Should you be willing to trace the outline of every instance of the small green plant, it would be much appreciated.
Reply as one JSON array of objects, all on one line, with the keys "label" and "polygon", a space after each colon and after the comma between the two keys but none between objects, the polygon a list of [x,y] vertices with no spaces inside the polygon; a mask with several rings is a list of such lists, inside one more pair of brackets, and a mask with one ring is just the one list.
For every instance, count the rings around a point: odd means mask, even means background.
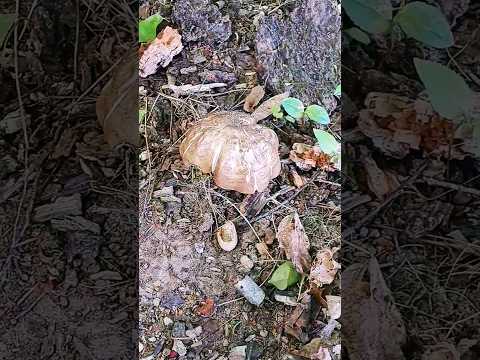
[{"label": "small green plant", "polygon": [[164,19],[159,14],[155,14],[150,16],[146,19],[139,21],[139,43],[149,43],[155,39],[157,35],[157,28]]},{"label": "small green plant", "polygon": [[0,48],[3,44],[3,43],[11,28],[15,22],[15,14],[0,14]]},{"label": "small green plant", "polygon": [[275,118],[280,119],[284,118],[288,121],[295,123],[295,122],[306,118],[315,123],[319,124],[326,125],[330,123],[329,115],[326,109],[322,106],[314,104],[309,106],[305,108],[305,107],[301,100],[292,97],[288,97],[282,101],[281,105],[272,107],[272,114]]},{"label": "small green plant", "polygon": [[357,27],[353,27],[351,28],[345,29],[344,32],[345,33],[351,38],[357,41],[366,45],[370,45],[370,39],[369,35]]},{"label": "small green plant", "polygon": [[294,266],[291,261],[285,261],[282,265],[278,267],[272,275],[268,283],[274,286],[280,290],[284,290],[291,286],[295,284],[300,280],[301,276],[296,270]]},{"label": "small green plant", "polygon": [[[390,0],[343,0],[342,5],[348,15],[357,26],[368,33],[376,34],[387,33],[391,32],[394,26],[399,26],[406,35],[435,48],[447,48],[453,45],[454,39],[448,21],[440,10],[436,7],[419,1],[411,2],[400,9],[394,17]],[[357,31],[349,30],[349,35],[359,41],[363,42],[367,39]]]}]

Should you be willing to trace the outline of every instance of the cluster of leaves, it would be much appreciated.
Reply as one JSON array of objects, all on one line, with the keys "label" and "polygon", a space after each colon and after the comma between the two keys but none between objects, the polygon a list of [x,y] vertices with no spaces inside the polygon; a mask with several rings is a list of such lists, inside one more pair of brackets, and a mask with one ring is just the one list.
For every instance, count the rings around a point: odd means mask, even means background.
[{"label": "cluster of leaves", "polygon": [[163,17],[158,14],[154,14],[143,20],[139,21],[139,43],[150,43],[156,38],[157,34],[157,29],[158,27],[164,19]]},{"label": "cluster of leaves", "polygon": [[[454,44],[454,38],[447,20],[443,14],[437,7],[418,1],[411,2],[400,8],[394,17],[391,0],[343,0],[342,5],[349,17],[360,28],[356,27],[344,30],[348,35],[358,41],[366,44],[370,43],[370,38],[363,30],[372,34],[384,34],[389,33],[396,28],[400,28],[406,35],[434,48],[448,48]],[[433,62],[415,58],[414,63],[417,72],[426,89],[430,101],[435,111],[444,117],[458,123],[470,119],[473,105],[473,93],[462,77],[446,66]]]},{"label": "cluster of leaves", "polygon": [[[281,105],[272,106],[272,114],[276,119],[281,119],[285,118],[286,120],[294,123],[302,119],[306,118],[315,123],[321,125],[328,125],[330,122],[330,118],[326,109],[322,106],[316,104],[305,107],[301,100],[292,97],[288,97],[282,101]],[[313,131],[319,147],[321,151],[331,156],[334,163],[336,163],[338,168],[340,168],[340,143],[336,140],[334,136],[327,131],[320,129],[314,129]],[[341,85],[338,85],[334,92],[334,96],[339,97],[341,96]]]},{"label": "cluster of leaves", "polygon": [[447,48],[453,45],[454,41],[453,36],[448,22],[440,10],[436,7],[422,2],[416,1],[409,3],[403,7],[393,17],[393,9],[390,0],[343,0],[342,5],[348,15],[351,19],[359,28],[346,29],[347,34],[358,41],[368,44],[370,41],[368,36],[362,30],[374,34],[390,33],[395,27],[399,27],[407,36],[422,42],[427,45],[438,48]]}]

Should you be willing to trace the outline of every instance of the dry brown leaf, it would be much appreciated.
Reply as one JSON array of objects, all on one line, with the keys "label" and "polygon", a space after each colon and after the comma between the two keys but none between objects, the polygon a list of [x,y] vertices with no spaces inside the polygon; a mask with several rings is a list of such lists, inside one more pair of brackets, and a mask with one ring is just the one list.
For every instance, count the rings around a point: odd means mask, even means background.
[{"label": "dry brown leaf", "polygon": [[333,258],[334,254],[339,248],[333,248],[332,250],[328,249],[325,249],[318,252],[310,273],[310,281],[311,281],[319,286],[332,283],[334,281],[336,274],[340,268],[340,264],[336,262]]},{"label": "dry brown leaf", "polygon": [[297,271],[302,274],[308,273],[311,266],[311,259],[309,253],[308,253],[310,245],[309,241],[299,217],[298,213],[296,213],[286,216],[280,223],[277,232],[277,236],[281,248],[285,250],[286,256],[294,265]]},{"label": "dry brown leaf", "polygon": [[246,112],[252,112],[259,103],[264,96],[265,92],[263,87],[259,85],[258,85],[254,87],[253,87],[248,95],[245,100],[244,107],[243,107]]},{"label": "dry brown leaf", "polygon": [[202,304],[195,309],[196,314],[203,317],[210,317],[213,313],[215,309],[215,304],[213,299],[209,298],[207,298]]},{"label": "dry brown leaf", "polygon": [[183,48],[181,36],[177,30],[167,26],[157,37],[154,41],[150,43],[146,49],[144,49],[139,61],[139,75],[142,77],[146,77],[157,72],[159,67],[165,67],[172,61],[173,57],[181,52]]},{"label": "dry brown leaf", "polygon": [[263,242],[259,242],[261,243],[257,243],[255,246],[257,250],[262,257],[266,258],[270,257],[270,252],[269,254],[268,246]]},{"label": "dry brown leaf", "polygon": [[342,274],[342,324],[348,324],[348,326],[342,326],[342,343],[345,342],[351,360],[376,359],[405,360],[402,350],[406,340],[406,332],[401,315],[396,307],[394,298],[386,285],[378,263],[375,258],[371,258],[368,267],[369,280],[365,281],[366,268],[365,264],[354,264],[348,267]]},{"label": "dry brown leaf", "polygon": [[375,161],[371,156],[369,150],[364,146],[360,146],[361,160],[363,164],[367,174],[367,179],[368,185],[370,189],[377,197],[381,199],[386,195],[391,193],[398,188],[400,184],[398,180],[394,174],[384,171],[380,169]]},{"label": "dry brown leaf", "polygon": [[312,146],[307,144],[301,143],[294,143],[290,152],[289,158],[293,161],[298,168],[305,171],[308,171],[315,167],[317,167],[323,170],[332,171],[336,170],[331,163],[331,157],[327,154],[323,153],[318,146]]},{"label": "dry brown leaf", "polygon": [[127,143],[138,146],[140,138],[139,131],[138,118],[132,116],[132,109],[138,108],[138,86],[137,63],[136,53],[130,54],[125,61],[122,61],[121,65],[114,69],[111,80],[105,86],[102,90],[96,101],[96,108],[97,120],[103,130],[105,140],[112,147],[122,143]]},{"label": "dry brown leaf", "polygon": [[298,188],[300,188],[305,185],[305,181],[303,177],[298,174],[294,169],[291,169],[291,173],[294,185]]},{"label": "dry brown leaf", "polygon": [[297,305],[285,324],[285,332],[291,336],[295,337],[295,338],[304,343],[308,341],[308,331],[311,325],[312,315],[312,305],[313,305],[311,296],[307,294],[303,299],[301,303]]},{"label": "dry brown leaf", "polygon": [[272,97],[261,104],[252,114],[253,119],[258,122],[259,121],[266,118],[272,114],[272,109],[275,105],[280,106],[281,102],[290,95],[286,92]]},{"label": "dry brown leaf", "polygon": [[[401,160],[412,150],[421,150],[431,154],[447,156],[457,159],[463,159],[466,152],[470,151],[468,138],[454,137],[463,140],[464,146],[449,147],[449,142],[454,134],[454,127],[451,122],[439,116],[428,102],[421,100],[415,100],[393,94],[373,92],[368,94],[365,101],[366,109],[361,110],[358,122],[359,129],[373,141],[374,145],[385,154]],[[478,112],[474,109],[474,113]]]}]

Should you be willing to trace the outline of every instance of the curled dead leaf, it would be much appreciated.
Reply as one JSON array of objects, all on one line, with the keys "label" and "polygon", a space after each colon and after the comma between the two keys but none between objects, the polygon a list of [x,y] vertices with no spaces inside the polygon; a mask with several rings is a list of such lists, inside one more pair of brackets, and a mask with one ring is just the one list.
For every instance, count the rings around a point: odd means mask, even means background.
[{"label": "curled dead leaf", "polygon": [[289,158],[293,161],[298,168],[305,171],[309,171],[313,168],[317,167],[323,170],[331,171],[335,170],[331,162],[331,156],[322,152],[318,146],[312,146],[307,144],[301,143],[295,143],[292,147]]},{"label": "curled dead leaf", "polygon": [[224,225],[219,228],[216,235],[219,246],[225,251],[231,251],[237,246],[238,240],[237,234],[234,223],[231,221],[227,221]]},{"label": "curled dead leaf", "polygon": [[308,253],[310,245],[309,241],[299,217],[298,213],[296,213],[286,216],[280,223],[277,232],[277,236],[281,248],[284,249],[287,259],[291,260],[298,272],[302,274],[308,273],[311,266],[311,259],[309,253]]},{"label": "curled dead leaf", "polygon": [[142,49],[141,56],[138,64],[139,70],[139,75],[142,77],[146,77],[157,72],[159,67],[165,67],[172,61],[173,57],[181,52],[183,48],[181,36],[177,30],[167,26],[167,27],[160,32],[155,40],[149,44],[146,48]]},{"label": "curled dead leaf", "polygon": [[340,268],[340,264],[333,259],[333,257],[338,248],[334,248],[332,249],[325,249],[318,252],[310,273],[310,281],[311,281],[319,286],[332,283],[334,281],[336,274]]},{"label": "curled dead leaf", "polygon": [[263,87],[259,85],[256,85],[258,86],[253,87],[248,95],[245,100],[244,107],[243,107],[246,112],[252,112],[259,103],[264,96],[265,92]]}]

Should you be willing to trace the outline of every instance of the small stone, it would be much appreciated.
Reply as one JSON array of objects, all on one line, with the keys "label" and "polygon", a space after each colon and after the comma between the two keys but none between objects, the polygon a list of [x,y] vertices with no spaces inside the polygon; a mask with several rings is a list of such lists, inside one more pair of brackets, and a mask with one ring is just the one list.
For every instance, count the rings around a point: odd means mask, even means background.
[{"label": "small stone", "polygon": [[264,330],[261,330],[260,332],[260,336],[264,338],[266,338],[268,335],[268,331]]},{"label": "small stone", "polygon": [[235,286],[239,293],[243,295],[250,303],[258,306],[262,303],[265,297],[265,292],[247,275],[245,278],[238,282]]},{"label": "small stone", "polygon": [[229,355],[228,359],[231,360],[245,360],[246,358],[246,350],[247,346],[245,345],[241,346],[238,346],[231,349]]},{"label": "small stone", "polygon": [[205,248],[205,243],[203,242],[197,242],[195,243],[194,244],[194,248],[195,250],[198,254],[202,254],[204,252]]},{"label": "small stone", "polygon": [[154,298],[153,300],[153,304],[156,308],[157,307],[160,305],[160,299],[158,298]]},{"label": "small stone", "polygon": [[172,350],[179,354],[181,356],[185,356],[187,353],[187,349],[183,342],[180,340],[174,340]]},{"label": "small stone", "polygon": [[225,2],[221,0],[216,3],[217,6],[219,8],[217,9],[221,9],[225,6]]},{"label": "small stone", "polygon": [[148,340],[148,341],[152,343],[156,342],[157,338],[156,340],[156,337],[152,336],[153,337],[149,337]]},{"label": "small stone", "polygon": [[180,73],[183,75],[187,75],[193,73],[197,71],[197,67],[195,66],[192,66],[188,67],[180,69]]},{"label": "small stone", "polygon": [[140,161],[145,161],[149,159],[150,157],[150,152],[145,150],[146,151],[141,152],[139,156]]},{"label": "small stone", "polygon": [[186,327],[185,323],[181,322],[175,322],[173,326],[172,333],[172,338],[184,338],[186,335]]},{"label": "small stone", "polygon": [[174,323],[173,320],[168,317],[164,317],[163,320],[164,325],[167,327],[169,327]]},{"label": "small stone", "polygon": [[244,255],[242,255],[240,259],[240,262],[243,267],[247,270],[250,271],[254,267],[254,263],[248,256]]},{"label": "small stone", "polygon": [[256,335],[254,334],[250,335],[245,339],[245,342],[248,342],[246,343],[250,342],[256,338]]},{"label": "small stone", "polygon": [[206,57],[200,54],[195,54],[192,59],[192,62],[195,64],[200,64],[207,61]]},{"label": "small stone", "polygon": [[197,327],[193,329],[189,330],[186,331],[186,336],[192,340],[198,338],[202,333],[202,327],[200,326]]},{"label": "small stone", "polygon": [[276,293],[274,295],[275,300],[289,306],[297,306],[298,304],[298,303],[294,297],[289,296]]}]

